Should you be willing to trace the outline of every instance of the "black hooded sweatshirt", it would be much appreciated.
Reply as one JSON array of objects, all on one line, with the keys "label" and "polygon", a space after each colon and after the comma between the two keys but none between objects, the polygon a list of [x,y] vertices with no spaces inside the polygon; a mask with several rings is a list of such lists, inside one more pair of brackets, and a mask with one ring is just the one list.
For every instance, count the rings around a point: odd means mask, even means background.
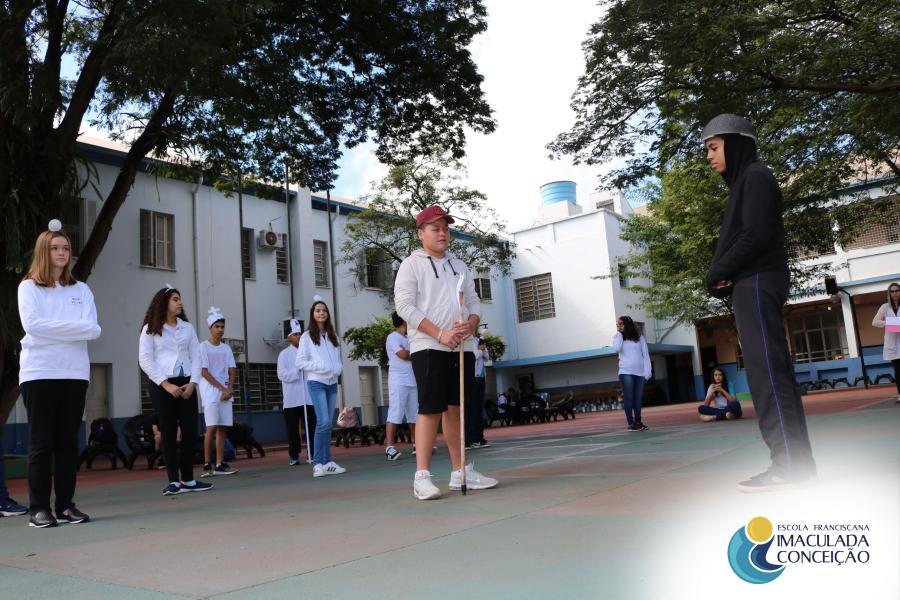
[{"label": "black hooded sweatshirt", "polygon": [[726,170],[723,176],[730,190],[729,196],[722,222],[712,264],[706,279],[706,286],[712,295],[721,298],[730,295],[732,288],[714,289],[714,284],[722,280],[735,282],[761,271],[787,270],[783,217],[783,199],[781,191],[774,176],[768,168],[756,161],[756,143],[748,137],[735,134],[724,134]]}]

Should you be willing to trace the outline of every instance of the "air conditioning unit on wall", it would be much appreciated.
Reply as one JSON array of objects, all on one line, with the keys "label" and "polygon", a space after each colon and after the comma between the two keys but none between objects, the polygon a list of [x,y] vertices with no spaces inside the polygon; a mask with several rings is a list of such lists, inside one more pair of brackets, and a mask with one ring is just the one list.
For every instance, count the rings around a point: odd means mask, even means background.
[{"label": "air conditioning unit on wall", "polygon": [[278,233],[271,231],[260,231],[258,239],[258,249],[269,249],[284,248],[285,244],[286,234],[282,233]]}]

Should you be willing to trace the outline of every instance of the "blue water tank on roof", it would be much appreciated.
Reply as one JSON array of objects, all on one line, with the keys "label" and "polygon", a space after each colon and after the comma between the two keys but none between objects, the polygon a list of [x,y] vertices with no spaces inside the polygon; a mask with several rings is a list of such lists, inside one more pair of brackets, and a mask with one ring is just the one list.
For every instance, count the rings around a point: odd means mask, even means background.
[{"label": "blue water tank on roof", "polygon": [[576,184],[572,181],[558,181],[545,184],[540,187],[542,202],[545,206],[567,201],[576,203]]}]

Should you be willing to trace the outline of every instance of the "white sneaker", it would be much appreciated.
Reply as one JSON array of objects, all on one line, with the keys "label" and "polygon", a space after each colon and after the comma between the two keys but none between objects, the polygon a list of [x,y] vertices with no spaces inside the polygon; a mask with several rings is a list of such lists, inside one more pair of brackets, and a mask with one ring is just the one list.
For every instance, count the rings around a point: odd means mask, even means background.
[{"label": "white sneaker", "polygon": [[345,473],[346,469],[337,465],[335,462],[331,461],[323,465],[321,464],[315,464],[313,468],[313,477],[320,477]]},{"label": "white sneaker", "polygon": [[348,471],[333,461],[330,461],[324,465],[324,469],[327,475],[331,475],[342,474]]},{"label": "white sneaker", "polygon": [[414,478],[414,497],[419,500],[429,500],[441,498],[441,491],[433,484],[430,472],[417,472]]},{"label": "white sneaker", "polygon": [[714,421],[717,419],[716,415],[712,415],[702,414],[700,416],[701,421],[708,422]]},{"label": "white sneaker", "polygon": [[[497,486],[498,482],[497,480],[486,476],[475,470],[471,463],[466,465],[466,484],[467,488],[472,490],[489,489]],[[450,490],[461,490],[461,470],[451,471],[451,478],[449,486]]]}]

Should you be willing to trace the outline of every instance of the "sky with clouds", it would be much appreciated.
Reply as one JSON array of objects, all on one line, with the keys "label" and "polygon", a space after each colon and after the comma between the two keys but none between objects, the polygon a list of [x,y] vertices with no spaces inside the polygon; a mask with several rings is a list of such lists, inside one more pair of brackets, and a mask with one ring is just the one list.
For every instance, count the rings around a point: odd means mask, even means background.
[{"label": "sky with clouds", "polygon": [[[573,165],[569,159],[551,160],[546,145],[573,124],[574,115],[569,105],[579,77],[584,71],[584,57],[581,46],[591,25],[603,15],[603,9],[590,0],[570,0],[544,1],[486,0],[489,30],[475,39],[470,50],[484,78],[483,88],[498,125],[494,133],[488,135],[470,134],[467,146],[467,185],[486,194],[490,204],[511,229],[532,224],[540,205],[540,186],[551,181],[571,180],[576,182],[578,202],[587,207],[588,195],[598,186],[597,177],[606,170],[597,166]],[[368,144],[347,151],[332,193],[350,199],[367,195],[372,189],[371,182],[386,173],[372,153],[372,146]]]}]

